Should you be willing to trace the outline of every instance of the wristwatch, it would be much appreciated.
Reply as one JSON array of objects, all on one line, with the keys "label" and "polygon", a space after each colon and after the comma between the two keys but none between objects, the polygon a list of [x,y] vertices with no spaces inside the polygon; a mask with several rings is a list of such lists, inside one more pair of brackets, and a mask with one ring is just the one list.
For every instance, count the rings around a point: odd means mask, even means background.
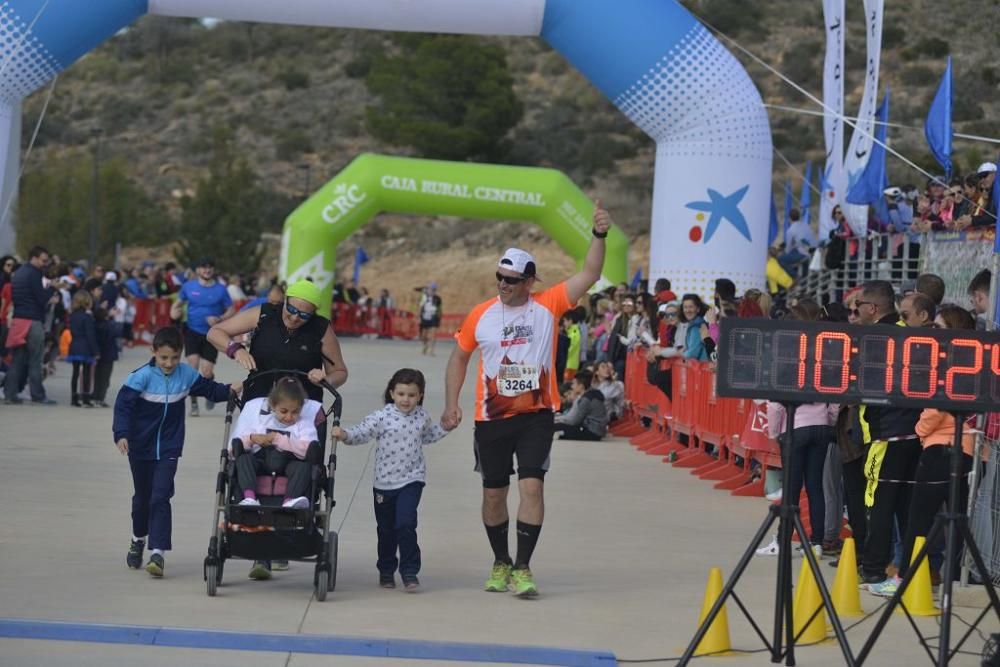
[{"label": "wristwatch", "polygon": [[592,232],[593,236],[600,239],[604,239],[608,236],[608,232],[599,232],[595,229],[597,228],[592,228]]}]

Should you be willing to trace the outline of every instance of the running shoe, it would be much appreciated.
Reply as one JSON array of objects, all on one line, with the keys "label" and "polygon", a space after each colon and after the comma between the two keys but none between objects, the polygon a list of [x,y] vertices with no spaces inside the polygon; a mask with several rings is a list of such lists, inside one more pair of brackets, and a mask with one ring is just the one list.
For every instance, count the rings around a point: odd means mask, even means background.
[{"label": "running shoe", "polygon": [[774,491],[765,495],[765,498],[769,501],[779,501],[783,498],[783,493],[781,488],[779,488]]},{"label": "running shoe", "polygon": [[163,556],[157,553],[153,553],[150,558],[145,568],[148,573],[154,577],[163,577],[165,565]]},{"label": "running shoe", "polygon": [[379,587],[386,589],[394,589],[396,586],[394,576],[391,572],[388,574],[379,574]]},{"label": "running shoe", "polygon": [[536,597],[538,594],[538,590],[534,582],[532,572],[527,568],[512,569],[511,576],[511,582],[514,594],[519,597],[524,598]]},{"label": "running shoe", "polygon": [[757,556],[777,556],[780,550],[778,543],[777,536],[773,534],[771,542],[767,545],[759,548],[755,552]]},{"label": "running shoe", "polygon": [[240,501],[239,506],[260,506],[260,503],[258,499],[254,497],[247,497]]},{"label": "running shoe", "polygon": [[138,569],[142,568],[143,553],[145,544],[144,540],[132,540],[130,543],[130,547],[126,559],[127,566],[132,569]]},{"label": "running shoe", "polygon": [[190,418],[191,417],[198,417],[199,415],[199,409],[197,403],[193,403],[191,406],[189,413]]},{"label": "running shoe", "polygon": [[504,562],[495,562],[490,575],[485,585],[485,590],[489,592],[507,592],[511,578],[512,565]]},{"label": "running shoe", "polygon": [[248,574],[248,578],[256,580],[267,580],[271,578],[271,565],[269,561],[254,561],[254,562]]},{"label": "running shoe", "polygon": [[272,571],[287,571],[289,568],[289,560],[274,560],[270,562]]},{"label": "running shoe", "polygon": [[212,401],[206,400],[205,406],[207,411],[211,411],[215,408],[216,403]]},{"label": "running shoe", "polygon": [[875,595],[883,597],[893,597],[897,591],[901,580],[895,577],[890,577],[879,583],[868,584],[868,588],[869,592]]},{"label": "running shoe", "polygon": [[418,577],[414,575],[403,576],[403,582],[404,588],[406,592],[411,593],[415,592],[419,589],[420,585]]}]

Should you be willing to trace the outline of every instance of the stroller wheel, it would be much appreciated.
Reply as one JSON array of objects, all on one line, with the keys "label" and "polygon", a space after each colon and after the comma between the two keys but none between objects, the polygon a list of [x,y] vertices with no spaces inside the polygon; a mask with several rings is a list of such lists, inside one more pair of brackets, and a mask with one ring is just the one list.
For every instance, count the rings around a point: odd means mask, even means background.
[{"label": "stroller wheel", "polygon": [[218,583],[221,579],[222,572],[220,566],[215,564],[206,565],[206,582],[207,594],[210,598],[215,596]]},{"label": "stroller wheel", "polygon": [[320,602],[325,601],[329,589],[330,577],[330,572],[328,569],[322,568],[322,565],[317,565],[317,570],[315,580],[314,592],[316,600]]}]

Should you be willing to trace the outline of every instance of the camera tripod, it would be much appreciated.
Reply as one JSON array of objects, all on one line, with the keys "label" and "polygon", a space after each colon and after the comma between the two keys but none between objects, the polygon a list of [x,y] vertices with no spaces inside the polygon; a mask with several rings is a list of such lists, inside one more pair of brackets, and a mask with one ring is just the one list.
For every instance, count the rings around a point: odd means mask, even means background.
[{"label": "camera tripod", "polygon": [[[792,531],[798,534],[804,555],[821,594],[822,603],[803,625],[803,632],[822,610],[826,610],[847,665],[852,667],[856,664],[841,623],[837,615],[814,553],[808,546],[809,540],[799,515],[798,498],[793,499],[789,493],[794,449],[791,443],[797,404],[784,402],[787,415],[785,437],[781,438],[783,494],[779,505],[770,505],[767,515],[719,596],[692,639],[679,663],[682,667],[688,664],[706,633],[729,597],[734,600],[770,653],[772,662],[779,663],[784,659],[787,666],[795,665],[794,647],[799,638],[794,631],[792,596]],[[734,590],[736,585],[754,556],[758,546],[777,519],[779,527],[777,540],[779,546],[773,633],[773,637],[770,642]]]},{"label": "camera tripod", "polygon": [[[968,514],[958,512],[962,471],[962,437],[965,415],[960,413],[952,413],[955,423],[955,437],[951,451],[948,511],[937,514],[923,546],[917,554],[894,595],[883,612],[858,656],[857,665],[862,665],[877,641],[895,608],[900,605],[934,665],[945,667],[961,648],[992,608],[1000,620],[1000,602],[980,552],[969,527]],[[936,658],[926,639],[919,630],[902,600],[903,595],[915,577],[919,567],[928,555],[928,548],[944,530],[946,547],[941,588],[941,621]],[[957,549],[957,541],[960,536],[963,540],[977,568],[990,602],[972,624],[953,650],[949,647],[951,635],[953,581],[959,567]]]}]

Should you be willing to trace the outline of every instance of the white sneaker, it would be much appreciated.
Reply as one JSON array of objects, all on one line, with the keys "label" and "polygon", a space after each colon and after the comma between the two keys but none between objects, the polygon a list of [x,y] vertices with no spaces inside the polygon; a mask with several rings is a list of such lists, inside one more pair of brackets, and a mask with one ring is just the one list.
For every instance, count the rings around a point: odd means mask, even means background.
[{"label": "white sneaker", "polygon": [[774,535],[771,542],[766,546],[758,548],[756,551],[756,556],[777,556],[779,553],[779,546],[776,535]]},{"label": "white sneaker", "polygon": [[241,506],[260,506],[260,502],[257,498],[247,497],[242,500],[239,504]]},{"label": "white sneaker", "polygon": [[782,500],[783,495],[782,490],[783,489],[779,488],[774,491],[770,493],[765,495],[766,499],[773,502]]},{"label": "white sneaker", "polygon": [[309,506],[309,499],[303,496],[302,496],[284,501],[282,505],[283,508],[302,509],[307,509]]}]

